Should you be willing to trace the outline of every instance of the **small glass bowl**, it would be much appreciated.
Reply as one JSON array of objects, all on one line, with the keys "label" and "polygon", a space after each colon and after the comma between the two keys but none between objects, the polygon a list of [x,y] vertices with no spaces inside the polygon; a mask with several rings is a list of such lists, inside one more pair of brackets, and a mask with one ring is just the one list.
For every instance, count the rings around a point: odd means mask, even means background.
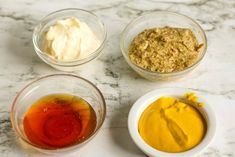
[{"label": "small glass bowl", "polygon": [[[125,59],[131,68],[143,77],[149,80],[155,81],[158,80],[171,80],[177,78],[178,78],[189,72],[195,68],[203,58],[206,52],[207,46],[207,41],[205,33],[198,23],[192,19],[184,15],[172,12],[164,11],[159,11],[157,12],[150,13],[139,17],[130,22],[123,31],[121,36],[120,45],[122,53]],[[201,51],[197,61],[192,65],[188,67],[181,71],[171,72],[167,73],[153,72],[142,68],[133,63],[130,59],[128,55],[128,50],[129,46],[135,37],[140,33],[146,29],[158,27],[163,27],[165,26],[183,28],[188,28],[193,31],[199,43],[203,43],[204,45]]]},{"label": "small glass bowl", "polygon": [[[80,65],[82,65],[94,59],[100,54],[104,47],[106,39],[107,34],[105,26],[103,22],[94,14],[88,11],[80,9],[72,8],[68,8],[70,9],[65,9],[54,12],[50,14],[43,18],[35,28],[33,33],[33,37],[32,37],[34,48],[38,56],[46,63],[59,70],[64,71],[74,71],[78,69]],[[42,48],[42,44],[44,37],[45,33],[49,28],[52,24],[53,25],[56,21],[68,18],[71,17],[76,17],[81,21],[86,23],[97,37],[100,42],[100,46],[92,53],[90,55],[83,59],[79,59],[71,61],[60,61],[51,57],[48,53],[44,52]]]},{"label": "small glass bowl", "polygon": [[[55,75],[50,75],[42,77],[32,82],[26,86],[19,92],[14,101],[11,109],[10,116],[12,125],[14,130],[20,139],[24,141],[28,145],[44,153],[52,154],[56,154],[61,153],[70,152],[82,146],[90,140],[91,140],[101,127],[104,121],[106,113],[106,106],[104,98],[102,94],[96,86],[87,80],[78,76],[70,74],[53,74]],[[24,115],[34,102],[46,95],[54,94],[59,93],[75,95],[80,97],[87,101],[91,105],[94,110],[96,114],[97,122],[94,132],[86,139],[82,142],[74,145],[62,148],[56,149],[43,148],[31,142],[27,137],[24,131],[23,122]]]}]

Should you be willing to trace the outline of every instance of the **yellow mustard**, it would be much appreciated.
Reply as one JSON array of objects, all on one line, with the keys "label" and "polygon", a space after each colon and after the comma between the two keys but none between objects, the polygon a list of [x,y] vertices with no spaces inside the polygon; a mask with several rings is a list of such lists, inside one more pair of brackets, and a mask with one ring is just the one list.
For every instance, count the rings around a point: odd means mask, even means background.
[{"label": "yellow mustard", "polygon": [[145,142],[154,148],[161,151],[174,153],[186,151],[193,148],[201,142],[206,132],[206,121],[198,110],[192,106],[184,103],[174,98],[170,97],[161,97],[146,108],[142,114],[139,121],[138,127],[139,133]]}]

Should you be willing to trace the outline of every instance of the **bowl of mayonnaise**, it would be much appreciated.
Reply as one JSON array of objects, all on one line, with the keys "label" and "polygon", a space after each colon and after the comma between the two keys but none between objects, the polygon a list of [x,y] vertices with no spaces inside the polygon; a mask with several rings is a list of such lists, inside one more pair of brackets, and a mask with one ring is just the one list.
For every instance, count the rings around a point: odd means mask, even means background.
[{"label": "bowl of mayonnaise", "polygon": [[43,18],[35,28],[33,34],[33,42],[34,48],[38,56],[46,63],[55,68],[59,70],[66,71],[73,71],[78,70],[79,66],[84,64],[98,57],[102,51],[104,47],[106,38],[106,29],[104,23],[94,14],[88,11],[80,9],[72,8],[57,11],[50,14]]}]

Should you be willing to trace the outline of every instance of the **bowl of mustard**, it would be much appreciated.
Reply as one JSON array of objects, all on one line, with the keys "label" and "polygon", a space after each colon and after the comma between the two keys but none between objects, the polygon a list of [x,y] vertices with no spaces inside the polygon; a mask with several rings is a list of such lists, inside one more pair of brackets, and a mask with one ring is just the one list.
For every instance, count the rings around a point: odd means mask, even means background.
[{"label": "bowl of mustard", "polygon": [[128,120],[128,129],[133,141],[146,155],[153,157],[188,157],[197,155],[207,148],[207,147],[215,136],[216,128],[216,118],[213,110],[202,94],[186,89],[174,88],[164,88],[152,91],[146,94],[137,100],[132,107],[129,113]]}]

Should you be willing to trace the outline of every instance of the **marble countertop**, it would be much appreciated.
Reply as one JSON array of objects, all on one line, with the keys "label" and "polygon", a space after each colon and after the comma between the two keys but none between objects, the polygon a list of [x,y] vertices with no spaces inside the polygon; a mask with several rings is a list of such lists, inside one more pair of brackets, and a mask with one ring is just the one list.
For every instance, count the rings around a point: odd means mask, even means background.
[{"label": "marble countertop", "polygon": [[[108,40],[101,56],[97,59],[81,67],[76,74],[86,78],[96,84],[103,93],[106,99],[108,109],[106,120],[101,130],[96,137],[81,150],[69,155],[78,157],[95,156],[113,157],[120,156],[126,157],[137,156],[145,156],[132,142],[127,129],[127,118],[129,110],[135,100],[145,93],[151,90],[164,87],[181,87],[202,92],[211,97],[211,100],[216,104],[215,109],[219,124],[218,134],[212,144],[198,157],[235,157],[235,122],[231,119],[235,119],[235,44],[234,40],[235,36],[235,0],[114,0],[110,1],[104,0],[66,0],[0,0],[0,67],[0,156],[5,157],[9,156],[14,157],[45,156],[41,154],[24,148],[16,138],[12,130],[9,118],[9,110],[13,100],[19,90],[26,84],[38,77],[49,74],[59,73],[60,72],[50,67],[39,59],[33,49],[31,38],[33,28],[42,17],[49,13],[59,9],[75,7],[93,11],[96,14],[103,20],[107,27],[108,35]],[[127,64],[122,56],[119,46],[120,33],[129,22],[134,18],[142,14],[161,10],[165,10],[177,12],[187,15],[197,20],[206,32],[208,40],[208,50],[206,55],[201,64],[190,74],[179,80],[167,82],[151,82],[142,78],[133,71]]]}]

